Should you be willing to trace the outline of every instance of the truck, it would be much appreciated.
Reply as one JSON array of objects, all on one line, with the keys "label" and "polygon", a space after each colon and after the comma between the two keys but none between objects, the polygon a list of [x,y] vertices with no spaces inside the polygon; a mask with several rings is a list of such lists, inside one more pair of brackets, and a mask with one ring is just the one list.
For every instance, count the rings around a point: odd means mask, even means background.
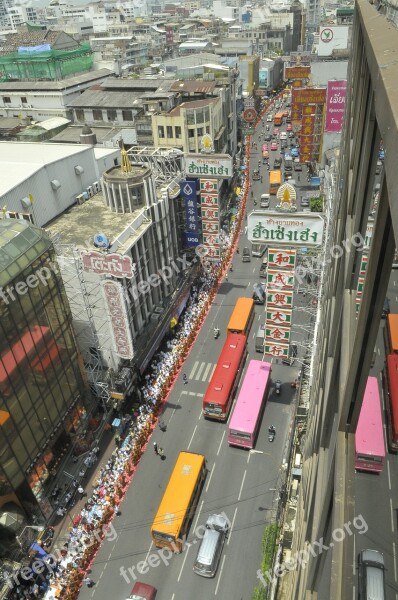
[{"label": "truck", "polygon": [[265,324],[260,324],[255,340],[255,348],[256,352],[259,352],[264,353],[265,334],[266,332],[265,328]]}]

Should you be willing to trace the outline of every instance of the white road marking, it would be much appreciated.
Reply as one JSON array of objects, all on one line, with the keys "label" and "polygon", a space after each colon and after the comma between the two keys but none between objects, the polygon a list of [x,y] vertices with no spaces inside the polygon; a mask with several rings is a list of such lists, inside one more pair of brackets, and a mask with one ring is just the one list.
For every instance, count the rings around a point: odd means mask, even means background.
[{"label": "white road marking", "polygon": [[387,466],[388,482],[388,486],[391,491],[391,482],[390,467],[388,459],[387,462]]},{"label": "white road marking", "polygon": [[208,381],[208,376],[209,372],[211,369],[213,365],[212,363],[208,363],[207,367],[206,368],[205,372],[202,378],[202,381]]},{"label": "white road marking", "polygon": [[187,547],[186,551],[183,553],[185,554],[182,565],[181,564],[181,568],[177,581],[179,582],[181,578],[183,569],[187,558],[188,557],[189,549],[191,548]]},{"label": "white road marking", "polygon": [[225,435],[225,429],[224,429],[220,442],[217,452],[217,456],[219,455],[221,448]]},{"label": "white road marking", "polygon": [[390,498],[390,505],[391,519],[391,523],[392,533],[394,533],[394,514],[392,502],[392,498]]},{"label": "white road marking", "polygon": [[396,557],[396,553],[395,542],[393,542],[393,550],[394,568],[394,577],[396,583],[397,581],[397,572]]},{"label": "white road marking", "polygon": [[210,473],[210,475],[208,479],[205,491],[207,492],[209,488],[210,484],[214,471],[215,467],[215,463],[214,463]]},{"label": "white road marking", "polygon": [[228,546],[229,544],[232,536],[233,526],[234,528],[234,523],[236,518],[238,507],[236,507],[234,513],[234,515],[232,521],[231,526],[228,537],[227,544]]},{"label": "white road marking", "polygon": [[215,590],[215,595],[217,595],[219,585],[222,573],[224,566],[224,564],[226,556],[224,554],[221,566],[219,572],[219,576],[217,582],[217,584]]},{"label": "white road marking", "polygon": [[190,376],[189,374],[189,379],[193,379],[194,377],[195,372],[199,364],[199,361],[195,361],[195,362],[191,371]]},{"label": "white road marking", "polygon": [[353,539],[353,574],[355,577],[356,567],[356,539],[354,534]]},{"label": "white road marking", "polygon": [[240,501],[241,496],[242,492],[245,479],[247,471],[245,470],[242,480],[242,481],[238,497],[238,501]]},{"label": "white road marking", "polygon": [[201,376],[201,374],[207,363],[203,362],[202,362],[199,368],[199,369],[196,374],[195,379],[197,379],[199,380]]},{"label": "white road marking", "polygon": [[188,445],[187,449],[188,451],[192,443],[195,433],[196,433],[197,425],[196,425],[192,434],[190,441]]}]

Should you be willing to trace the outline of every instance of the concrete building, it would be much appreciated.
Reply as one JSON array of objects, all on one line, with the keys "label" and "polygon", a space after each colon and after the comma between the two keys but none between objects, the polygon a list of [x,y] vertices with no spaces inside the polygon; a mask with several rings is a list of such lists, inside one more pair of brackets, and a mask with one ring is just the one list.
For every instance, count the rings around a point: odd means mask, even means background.
[{"label": "concrete building", "polygon": [[17,117],[21,119],[27,117],[35,121],[41,121],[53,117],[61,117],[68,118],[71,113],[68,106],[70,102],[79,97],[82,92],[93,85],[101,83],[112,74],[110,70],[105,69],[98,71],[92,71],[71,77],[68,77],[61,81],[24,81],[0,82],[0,117]]},{"label": "concrete building", "polygon": [[[325,169],[325,187],[332,217],[329,248],[345,248],[337,258],[328,256],[320,300],[312,362],[308,369],[308,394],[300,409],[302,415],[307,414],[306,423],[301,428],[297,445],[302,456],[302,477],[299,485],[296,508],[290,505],[290,522],[295,524],[292,540],[284,549],[284,558],[297,556],[297,550],[308,556],[304,568],[289,569],[279,581],[280,597],[297,600],[311,597],[348,599],[356,597],[358,589],[357,557],[360,550],[367,547],[384,552],[387,598],[395,594],[395,488],[389,475],[383,479],[362,478],[354,472],[355,431],[380,325],[383,304],[385,300],[398,238],[398,205],[396,201],[398,174],[396,159],[398,148],[398,111],[395,91],[397,72],[394,49],[398,48],[398,31],[386,18],[386,5],[357,0],[353,25],[351,56],[348,75],[349,84],[342,146],[338,157]],[[346,241],[359,234],[366,239],[377,181],[380,186],[378,206],[372,225],[373,232],[368,250],[362,248],[347,250]],[[338,535],[360,512],[369,527],[368,535],[346,535],[338,540]],[[361,265],[365,255],[368,260],[358,314],[356,304]],[[328,549],[313,555],[309,542],[319,539]],[[380,174],[376,173],[381,143],[384,150],[384,163]],[[395,426],[387,416],[386,437]],[[383,398],[389,415],[389,394],[384,389]],[[395,459],[390,453],[388,472],[395,467]]]}]

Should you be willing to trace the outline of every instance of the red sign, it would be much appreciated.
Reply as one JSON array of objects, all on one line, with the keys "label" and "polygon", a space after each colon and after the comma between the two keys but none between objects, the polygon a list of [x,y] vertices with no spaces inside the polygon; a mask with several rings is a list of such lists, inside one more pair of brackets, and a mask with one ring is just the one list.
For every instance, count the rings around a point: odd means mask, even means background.
[{"label": "red sign", "polygon": [[253,122],[255,121],[257,117],[257,113],[255,109],[253,108],[248,108],[243,111],[242,118],[247,122]]},{"label": "red sign", "polygon": [[206,221],[202,220],[202,228],[203,234],[218,234],[219,232],[219,224],[217,220],[217,222],[211,221]]},{"label": "red sign", "polygon": [[218,194],[218,180],[216,179],[200,179],[200,190],[204,190],[207,194]]},{"label": "red sign", "polygon": [[116,354],[122,358],[131,359],[134,355],[132,342],[128,318],[125,304],[122,285],[114,281],[107,280],[103,282],[104,294],[110,320],[110,327],[113,339]]},{"label": "red sign", "polygon": [[218,196],[207,194],[202,192],[201,195],[201,206],[204,207],[218,207]]},{"label": "red sign", "polygon": [[304,88],[300,89],[292,89],[292,105],[297,104],[324,104],[326,101],[326,89],[320,88]]},{"label": "red sign", "polygon": [[91,251],[86,253],[82,253],[83,270],[86,272],[111,275],[118,278],[132,278],[136,270],[136,266],[132,264],[132,259],[128,256],[124,256],[117,254],[108,254],[106,255],[96,251]]},{"label": "red sign", "polygon": [[202,207],[202,221],[209,220],[216,220],[218,223],[219,217],[219,212],[218,207],[210,207],[212,208],[206,207]]},{"label": "red sign", "polygon": [[294,67],[286,67],[285,70],[285,79],[307,79],[310,77],[311,71],[311,67],[309,66],[296,66]]}]

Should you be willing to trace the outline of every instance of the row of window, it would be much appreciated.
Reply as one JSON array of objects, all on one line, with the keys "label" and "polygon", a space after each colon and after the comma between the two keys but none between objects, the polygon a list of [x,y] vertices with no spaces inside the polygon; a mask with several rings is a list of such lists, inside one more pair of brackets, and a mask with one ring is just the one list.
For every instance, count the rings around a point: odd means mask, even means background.
[{"label": "row of window", "polygon": [[[11,97],[2,97],[3,103],[6,104],[11,104]],[[25,97],[21,97],[20,99],[21,103],[27,103],[27,98]]]},{"label": "row of window", "polygon": [[[182,135],[181,127],[176,125],[173,129],[173,126],[158,126],[158,139],[181,139]],[[205,133],[210,134],[210,127],[206,126],[205,128],[201,127],[188,129],[188,138],[193,138],[197,136],[202,137]],[[174,134],[172,133],[174,128]]]},{"label": "row of window", "polygon": [[[108,109],[105,111],[99,109],[93,109],[92,113],[94,121],[103,121],[105,120],[110,121],[114,121],[118,120],[117,109]],[[121,111],[123,121],[132,122],[134,119],[132,110],[125,109]],[[76,109],[75,113],[77,121],[85,122],[85,111],[82,109]],[[107,117],[104,120],[104,111]]]}]

